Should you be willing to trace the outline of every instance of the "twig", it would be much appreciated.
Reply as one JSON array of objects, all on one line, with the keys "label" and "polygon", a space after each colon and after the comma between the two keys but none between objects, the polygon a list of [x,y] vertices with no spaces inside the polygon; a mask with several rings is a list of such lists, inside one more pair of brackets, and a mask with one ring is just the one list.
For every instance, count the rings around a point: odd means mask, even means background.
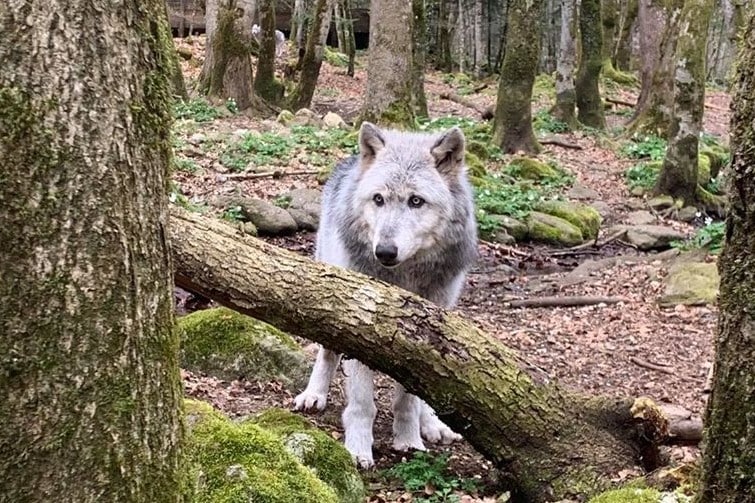
[{"label": "twig", "polygon": [[480,242],[488,246],[497,250],[502,250],[506,252],[510,255],[525,258],[530,258],[531,256],[529,253],[523,252],[512,247],[480,239]]},{"label": "twig", "polygon": [[482,118],[485,119],[490,118],[486,116],[489,114],[489,110],[480,106],[465,98],[454,93],[444,92],[439,95],[440,99],[445,99],[459,104],[466,107],[474,110],[481,114]]},{"label": "twig", "polygon": [[565,140],[554,137],[546,137],[538,140],[539,143],[545,145],[555,145],[570,149],[578,150],[582,150],[584,148],[576,143],[572,143]]},{"label": "twig", "polygon": [[479,93],[480,92],[488,87],[488,85],[487,83],[483,83],[473,88],[473,92],[475,93]]},{"label": "twig", "polygon": [[614,98],[606,97],[605,100],[606,102],[619,105],[630,107],[635,107],[636,103],[629,102],[624,100]]},{"label": "twig", "polygon": [[673,374],[674,372],[673,370],[665,366],[659,365],[642,359],[637,357],[631,357],[630,361],[638,366],[668,374]]},{"label": "twig", "polygon": [[510,307],[534,308],[541,307],[568,307],[587,306],[601,304],[615,304],[621,302],[628,302],[628,298],[620,297],[586,296],[554,297],[545,297],[507,301]]},{"label": "twig", "polygon": [[224,180],[244,180],[264,178],[270,177],[275,178],[281,178],[285,176],[308,175],[314,175],[319,173],[315,170],[309,170],[287,171],[277,170],[273,171],[256,173],[242,173],[222,175]]},{"label": "twig", "polygon": [[548,253],[552,256],[566,256],[583,251],[590,248],[600,248],[616,240],[625,234],[627,230],[620,230],[609,236],[599,243],[598,241],[584,243],[573,247],[562,250],[556,250]]}]

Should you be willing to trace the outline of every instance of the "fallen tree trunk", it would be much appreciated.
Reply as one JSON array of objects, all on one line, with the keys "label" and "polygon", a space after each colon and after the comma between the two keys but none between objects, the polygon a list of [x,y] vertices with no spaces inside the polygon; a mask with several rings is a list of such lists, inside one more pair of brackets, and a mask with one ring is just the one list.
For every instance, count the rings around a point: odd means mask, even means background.
[{"label": "fallen tree trunk", "polygon": [[224,223],[174,209],[170,230],[177,286],[205,295],[226,306],[349,355],[401,382],[407,389],[425,399],[452,428],[463,435],[480,453],[495,463],[510,484],[514,501],[540,502],[593,494],[611,487],[611,478],[620,470],[642,463],[647,470],[658,466],[657,444],[667,436],[666,421],[651,401],[582,396],[563,389],[502,344],[462,318],[412,294],[357,273],[315,262],[243,234]]}]

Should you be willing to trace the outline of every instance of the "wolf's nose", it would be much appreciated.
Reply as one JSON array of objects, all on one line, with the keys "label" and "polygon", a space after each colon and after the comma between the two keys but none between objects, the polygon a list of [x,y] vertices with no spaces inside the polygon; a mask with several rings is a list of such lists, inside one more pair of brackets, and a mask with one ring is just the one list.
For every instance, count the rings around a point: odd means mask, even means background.
[{"label": "wolf's nose", "polygon": [[398,254],[398,250],[396,246],[391,244],[387,245],[382,244],[378,244],[375,251],[375,255],[380,262],[384,264],[391,264],[395,263]]}]

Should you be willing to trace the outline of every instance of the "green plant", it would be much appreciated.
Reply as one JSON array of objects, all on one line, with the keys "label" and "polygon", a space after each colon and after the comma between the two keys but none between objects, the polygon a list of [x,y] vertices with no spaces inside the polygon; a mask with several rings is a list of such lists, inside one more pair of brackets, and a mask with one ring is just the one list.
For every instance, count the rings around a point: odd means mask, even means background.
[{"label": "green plant", "polygon": [[419,503],[454,503],[459,501],[459,497],[454,491],[462,490],[466,492],[471,492],[477,490],[477,482],[472,479],[459,478],[448,472],[448,454],[444,454],[435,456],[425,452],[415,452],[413,458],[396,465],[386,471],[387,476],[397,479],[401,482],[406,490],[415,494],[412,500]]},{"label": "green plant", "polygon": [[225,105],[227,110],[236,115],[239,111],[238,105],[234,99],[229,97],[226,101]]},{"label": "green plant", "polygon": [[183,172],[192,174],[197,173],[200,169],[199,165],[193,160],[177,156],[173,156],[173,166],[175,170]]},{"label": "green plant", "polygon": [[292,200],[290,196],[288,195],[280,195],[276,197],[275,197],[272,202],[274,205],[279,207],[283,209],[287,209],[290,205]]},{"label": "green plant", "polygon": [[638,163],[628,169],[625,174],[626,181],[630,189],[640,188],[645,190],[649,190],[654,188],[657,182],[659,175],[659,170],[651,164],[647,163]]},{"label": "green plant", "polygon": [[221,162],[230,169],[236,171],[245,169],[250,162],[257,166],[273,164],[277,160],[285,163],[293,148],[290,139],[271,132],[246,133],[237,141],[228,146],[221,157]]},{"label": "green plant", "polygon": [[421,131],[441,131],[456,126],[460,128],[464,133],[468,143],[477,142],[485,146],[486,156],[493,160],[501,160],[503,155],[500,149],[493,140],[492,133],[492,124],[489,122],[481,122],[466,118],[460,117],[447,116],[432,119],[424,118],[417,119],[417,129]]},{"label": "green plant", "polygon": [[684,250],[697,249],[707,249],[710,253],[715,255],[720,253],[723,249],[725,238],[725,221],[714,222],[710,219],[706,219],[706,225],[698,230],[692,238],[685,241],[675,241],[671,243],[672,247]]},{"label": "green plant", "polygon": [[621,152],[623,156],[635,159],[641,159],[660,160],[664,159],[667,142],[662,138],[652,135],[646,135],[644,136],[634,136],[631,140],[622,147]]},{"label": "green plant", "polygon": [[242,206],[235,206],[228,208],[224,211],[222,215],[222,219],[231,222],[239,222],[244,220],[243,211]]},{"label": "green plant", "polygon": [[190,211],[202,213],[207,210],[206,204],[199,204],[190,200],[187,196],[183,194],[182,190],[179,184],[174,181],[170,181],[169,199],[169,203],[176,204]]},{"label": "green plant", "polygon": [[174,114],[177,119],[190,119],[196,122],[209,122],[219,117],[220,113],[216,108],[209,104],[206,100],[199,98],[195,98],[188,101],[177,101],[174,105]]},{"label": "green plant", "polygon": [[533,126],[536,131],[552,133],[563,133],[569,131],[569,125],[555,118],[546,110],[542,109],[537,112],[533,120]]}]

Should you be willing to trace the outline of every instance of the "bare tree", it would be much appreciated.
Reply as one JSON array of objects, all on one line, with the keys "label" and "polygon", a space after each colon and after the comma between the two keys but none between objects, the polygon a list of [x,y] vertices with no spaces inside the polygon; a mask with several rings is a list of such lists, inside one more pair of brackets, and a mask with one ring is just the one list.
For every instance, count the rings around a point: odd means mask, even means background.
[{"label": "bare tree", "polygon": [[556,88],[556,102],[551,112],[555,118],[565,123],[572,129],[577,127],[577,120],[575,115],[576,95],[574,76],[576,53],[575,43],[577,30],[575,12],[575,0],[561,0],[561,15],[560,38],[557,61]]},{"label": "bare tree", "polygon": [[257,66],[257,74],[255,78],[253,87],[256,94],[271,104],[277,104],[282,101],[284,93],[284,85],[275,78],[275,64],[277,43],[275,33],[276,29],[275,0],[259,0],[261,34],[260,47]]},{"label": "bare tree", "polygon": [[601,0],[581,0],[579,21],[581,38],[581,55],[575,88],[579,122],[587,126],[600,129],[605,129],[605,119],[602,100],[600,96],[599,83],[600,73],[603,66],[603,42],[601,6]]},{"label": "bare tree", "polygon": [[0,8],[0,61],[0,157],[3,163],[0,186],[3,214],[0,230],[0,422],[0,500],[18,502],[180,501],[184,475],[180,460],[182,391],[177,360],[178,340],[173,329],[172,266],[167,240],[168,213],[166,191],[170,158],[171,86],[169,75],[173,50],[164,1],[116,2],[94,0],[87,2],[4,2]]}]

